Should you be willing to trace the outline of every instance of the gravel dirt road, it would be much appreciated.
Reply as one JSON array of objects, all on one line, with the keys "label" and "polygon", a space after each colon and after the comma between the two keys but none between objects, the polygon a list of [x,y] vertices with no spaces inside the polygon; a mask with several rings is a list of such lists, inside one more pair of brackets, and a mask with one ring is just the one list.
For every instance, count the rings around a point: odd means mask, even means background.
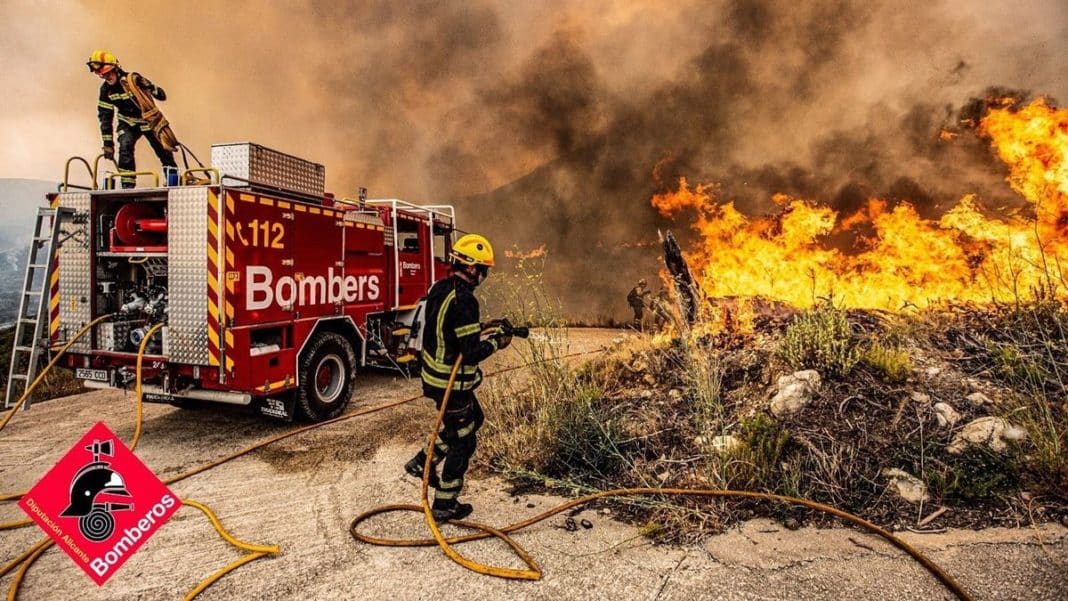
[{"label": "gravel dirt road", "polygon": [[[893,600],[951,598],[924,569],[880,539],[848,528],[787,530],[770,521],[756,520],[693,547],[654,546],[631,527],[598,510],[582,513],[595,527],[571,532],[562,529],[563,516],[542,523],[516,536],[541,564],[546,576],[541,582],[510,582],[474,574],[448,561],[437,548],[402,549],[370,547],[353,541],[346,530],[353,516],[384,503],[418,503],[418,482],[402,475],[401,466],[421,441],[432,414],[430,402],[426,399],[296,436],[172,486],[179,496],[209,504],[235,536],[248,542],[278,544],[283,553],[243,566],[203,593],[199,599],[554,599]],[[21,599],[179,599],[206,577],[242,554],[222,541],[199,512],[186,507],[165,526],[103,587],[98,587],[59,550],[50,549],[29,572],[20,595]],[[901,535],[935,560],[979,600],[1068,599],[1068,529],[1050,523],[1041,527]],[[106,390],[40,403],[16,418],[0,436],[0,491],[29,488],[95,422],[102,419],[126,441],[133,435],[134,395]],[[227,408],[190,410],[146,404],[143,437],[137,453],[163,479],[295,427]],[[507,482],[490,477],[472,479],[464,497],[477,507],[472,519],[494,525],[509,524],[563,501],[550,496],[509,496]],[[418,383],[389,374],[363,373],[349,411],[418,394]],[[423,518],[413,513],[376,517],[367,528],[382,535],[425,537]],[[494,565],[522,566],[501,543],[479,542],[462,546],[463,553]],[[7,562],[43,535],[37,527],[0,533],[0,561]],[[598,348],[620,334],[612,330],[575,330],[571,336],[572,353]],[[15,503],[0,504],[0,522],[24,518]],[[504,352],[497,366],[515,359]]]}]

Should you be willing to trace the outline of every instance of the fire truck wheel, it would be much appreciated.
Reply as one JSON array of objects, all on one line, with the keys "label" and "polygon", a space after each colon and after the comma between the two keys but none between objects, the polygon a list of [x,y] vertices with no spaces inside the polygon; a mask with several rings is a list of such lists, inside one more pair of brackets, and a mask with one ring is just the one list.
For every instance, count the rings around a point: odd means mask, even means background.
[{"label": "fire truck wheel", "polygon": [[175,398],[169,402],[173,406],[182,409],[187,409],[192,410],[204,408],[206,406],[205,402],[197,399],[183,398]]},{"label": "fire truck wheel", "polygon": [[355,372],[356,359],[351,344],[341,335],[330,332],[321,332],[316,334],[302,355],[299,367],[299,377],[300,383],[297,393],[297,405],[302,415],[310,421],[323,421],[337,416],[344,410],[351,396]]}]

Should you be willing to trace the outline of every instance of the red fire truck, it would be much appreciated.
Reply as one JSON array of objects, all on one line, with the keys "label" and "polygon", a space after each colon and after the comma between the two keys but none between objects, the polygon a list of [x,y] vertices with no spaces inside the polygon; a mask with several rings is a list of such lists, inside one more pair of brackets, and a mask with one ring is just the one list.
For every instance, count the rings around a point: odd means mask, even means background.
[{"label": "red fire truck", "polygon": [[64,241],[56,255],[50,294],[49,331],[53,345],[61,343],[98,316],[114,314],[73,345],[63,363],[90,387],[131,387],[135,378],[135,360],[140,343],[153,324],[166,323],[147,344],[143,373],[145,400],[180,404],[206,401],[256,406],[265,415],[286,419],[298,415],[314,421],[332,418],[344,409],[353,391],[356,370],[368,365],[402,370],[419,356],[420,299],[434,282],[447,276],[455,215],[451,206],[419,206],[398,200],[336,199],[324,191],[324,166],[250,143],[213,145],[211,166],[198,184],[140,188],[66,191],[50,195],[51,206],[74,212],[63,224]]}]

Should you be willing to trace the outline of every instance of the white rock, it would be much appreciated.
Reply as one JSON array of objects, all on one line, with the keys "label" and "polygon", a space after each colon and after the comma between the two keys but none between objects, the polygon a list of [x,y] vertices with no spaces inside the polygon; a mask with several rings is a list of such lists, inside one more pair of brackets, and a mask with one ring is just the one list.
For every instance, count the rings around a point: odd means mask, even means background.
[{"label": "white rock", "polygon": [[925,370],[926,376],[933,377],[938,375],[942,372],[941,368],[935,367],[930,367]]},{"label": "white rock", "polygon": [[1003,440],[1010,441],[1021,441],[1027,438],[1027,431],[1021,427],[1013,425],[1009,425],[1001,435]]},{"label": "white rock", "polygon": [[821,384],[821,380],[818,372],[814,370],[803,370],[790,375],[781,376],[778,380],[778,391],[772,399],[770,409],[775,416],[780,417],[796,413],[812,401],[813,397],[818,393]]},{"label": "white rock", "polygon": [[718,452],[723,453],[728,453],[742,446],[742,441],[731,435],[720,435],[712,438],[711,443],[712,448]]},{"label": "white rock", "polygon": [[960,421],[961,415],[950,405],[943,402],[938,402],[933,407],[939,426],[952,428]]},{"label": "white rock", "polygon": [[649,390],[643,390],[639,395],[641,399],[645,399],[646,400],[652,398],[653,394],[653,392]]},{"label": "white rock", "polygon": [[931,399],[929,395],[924,393],[918,392],[911,392],[910,397],[911,401],[920,404],[929,404]]},{"label": "white rock", "polygon": [[683,395],[683,392],[679,389],[673,388],[669,390],[668,395],[669,399],[676,401],[680,399]]},{"label": "white rock", "polygon": [[955,435],[947,450],[950,454],[960,454],[970,446],[985,446],[996,452],[1003,452],[1007,447],[1005,440],[1019,440],[1027,434],[1019,427],[1009,424],[1005,419],[998,417],[983,417],[968,423]]},{"label": "white rock", "polygon": [[966,396],[966,400],[967,400],[976,406],[981,406],[992,405],[993,403],[992,399],[984,393],[980,392],[975,392]]},{"label": "white rock", "polygon": [[889,486],[896,491],[898,495],[908,502],[913,503],[918,503],[926,501],[929,499],[926,486],[922,481],[902,470],[895,468],[883,469],[882,474],[889,478]]},{"label": "white rock", "polygon": [[651,386],[656,384],[656,377],[651,374],[645,374],[643,377],[643,382],[646,384]]}]

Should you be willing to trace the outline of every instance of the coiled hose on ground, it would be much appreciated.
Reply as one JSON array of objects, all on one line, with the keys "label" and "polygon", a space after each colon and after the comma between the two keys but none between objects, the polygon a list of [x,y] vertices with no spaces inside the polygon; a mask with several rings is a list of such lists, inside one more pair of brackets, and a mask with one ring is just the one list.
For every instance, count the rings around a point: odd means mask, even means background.
[{"label": "coiled hose on ground", "polygon": [[[454,364],[436,420],[429,434],[421,490],[421,505],[393,504],[372,509],[357,516],[350,524],[350,533],[356,540],[373,545],[403,547],[438,545],[452,561],[468,569],[481,574],[509,579],[526,580],[540,580],[542,571],[530,554],[509,535],[562,512],[596,500],[614,497],[650,495],[670,496],[736,497],[787,503],[803,506],[829,514],[854,524],[882,537],[917,561],[962,601],[975,601],[951,576],[919,551],[893,534],[866,520],[831,506],[803,499],[757,492],[715,489],[635,488],[609,490],[574,499],[523,521],[499,528],[464,520],[453,520],[448,523],[481,532],[447,539],[442,534],[433,516],[428,496],[429,480],[432,468],[433,447],[445,413],[455,377],[462,360],[462,354]],[[407,511],[422,512],[433,538],[429,539],[388,539],[370,536],[357,531],[358,526],[370,517],[395,511]],[[454,549],[454,544],[495,537],[508,545],[526,565],[528,569],[517,569],[488,565],[466,558]]]},{"label": "coiled hose on ground", "polygon": [[[861,518],[829,506],[807,500],[755,492],[708,489],[673,489],[639,488],[610,490],[577,498],[528,519],[499,529],[475,522],[455,520],[449,523],[481,532],[445,539],[435,521],[429,504],[428,483],[433,443],[442,422],[449,395],[447,390],[428,440],[427,463],[424,468],[420,505],[398,504],[379,507],[359,515],[350,523],[350,533],[355,539],[368,544],[406,547],[439,545],[448,557],[467,568],[482,574],[512,579],[537,580],[542,576],[541,569],[530,555],[508,535],[560,513],[596,500],[612,497],[656,495],[718,497],[740,497],[797,504],[834,515],[877,534],[904,551],[921,564],[962,601],[974,601],[954,579],[923,554],[892,534]],[[360,533],[356,527],[370,517],[393,511],[421,511],[434,537],[430,539],[384,539]],[[202,465],[166,480],[168,485],[209,470],[259,449],[305,432],[418,400],[421,396],[384,403],[322,422],[305,426],[260,442],[215,461]],[[185,597],[185,601],[191,600],[228,573],[251,561],[281,552],[277,546],[254,545],[237,540],[229,534],[208,507],[185,498],[183,502],[204,512],[225,541],[250,553],[219,570],[203,581]],[[486,538],[493,536],[509,545],[529,568],[521,570],[486,565],[463,557],[452,545]],[[30,547],[0,570],[0,578],[18,568],[7,594],[8,601],[15,601],[28,568],[54,543],[47,537]],[[105,315],[89,323],[61,348],[0,423],[0,431],[8,423],[24,399],[30,394],[73,343],[98,323],[112,316]],[[160,326],[156,325],[145,337],[138,352],[137,367],[137,419],[130,449],[135,448],[140,438],[143,418],[142,377],[142,361],[147,342]],[[0,524],[0,531],[33,524],[30,520]],[[0,495],[0,502],[20,499],[24,492]],[[462,356],[453,367],[448,386],[450,391]],[[522,365],[501,370],[489,375],[496,375],[528,366]],[[559,359],[588,354],[588,352],[568,355]]]}]

